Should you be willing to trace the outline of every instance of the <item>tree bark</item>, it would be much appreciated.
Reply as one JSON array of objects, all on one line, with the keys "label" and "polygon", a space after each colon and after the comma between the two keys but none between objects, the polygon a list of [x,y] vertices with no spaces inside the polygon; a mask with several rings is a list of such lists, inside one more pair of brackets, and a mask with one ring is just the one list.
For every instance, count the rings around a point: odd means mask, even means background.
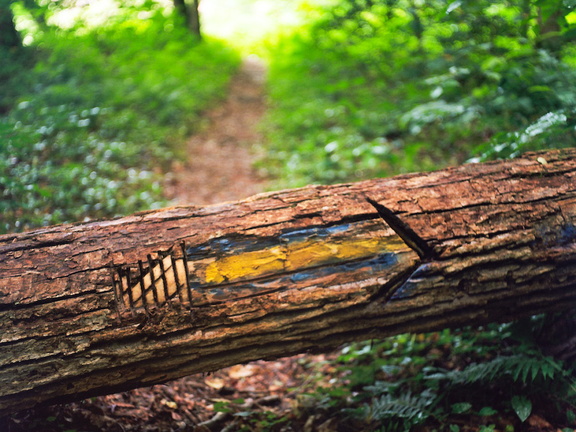
[{"label": "tree bark", "polygon": [[175,207],[106,221],[59,226],[0,237],[0,415],[39,404],[59,402],[159,383],[197,372],[205,372],[248,361],[330,349],[349,341],[513,319],[531,314],[568,309],[576,304],[576,149],[526,155],[516,160],[467,165],[435,172],[331,186],[315,186],[258,195],[245,201],[202,207]]}]

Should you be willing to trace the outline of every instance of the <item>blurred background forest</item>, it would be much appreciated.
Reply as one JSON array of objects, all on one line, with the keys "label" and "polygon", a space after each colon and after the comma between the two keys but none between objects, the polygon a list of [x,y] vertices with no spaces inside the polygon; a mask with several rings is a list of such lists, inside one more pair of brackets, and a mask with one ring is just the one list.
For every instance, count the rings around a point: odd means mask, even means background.
[{"label": "blurred background forest", "polygon": [[[322,0],[293,2],[286,0],[204,0],[199,4],[192,0],[0,0],[0,233],[18,232],[52,224],[115,216],[168,205],[162,182],[174,159],[183,158],[186,139],[203,128],[203,113],[226,95],[228,84],[244,57],[255,54],[267,62],[267,113],[260,127],[263,135],[256,167],[272,189],[318,183],[336,183],[515,156],[530,150],[574,146],[576,115],[576,0]],[[526,322],[395,338],[350,345],[329,363],[344,379],[308,388],[302,409],[286,413],[243,413],[237,430],[305,430],[289,424],[306,421],[312,409],[319,414],[314,424],[336,417],[343,430],[408,430],[418,425],[423,430],[572,430],[576,425],[576,390],[570,358],[553,357],[542,347],[540,329],[546,317],[534,317]],[[234,403],[220,405],[221,410],[234,410]]]}]

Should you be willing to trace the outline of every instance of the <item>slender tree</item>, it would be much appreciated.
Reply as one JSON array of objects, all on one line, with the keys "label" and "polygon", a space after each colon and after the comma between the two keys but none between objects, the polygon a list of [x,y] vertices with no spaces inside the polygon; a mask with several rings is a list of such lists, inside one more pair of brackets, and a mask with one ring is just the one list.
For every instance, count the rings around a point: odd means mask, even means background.
[{"label": "slender tree", "polygon": [[200,40],[202,39],[200,18],[199,11],[199,6],[200,0],[173,0],[175,7],[179,14],[184,20],[185,24],[190,31]]},{"label": "slender tree", "polygon": [[0,0],[0,49],[5,48],[11,50],[17,49],[22,46],[20,36],[15,27],[13,14],[10,7],[12,2],[9,0]]}]

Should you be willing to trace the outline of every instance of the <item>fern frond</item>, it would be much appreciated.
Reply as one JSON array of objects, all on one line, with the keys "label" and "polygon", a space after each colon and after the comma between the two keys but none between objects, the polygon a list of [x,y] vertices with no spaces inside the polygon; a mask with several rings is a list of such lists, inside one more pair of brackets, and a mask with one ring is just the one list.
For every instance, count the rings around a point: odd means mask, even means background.
[{"label": "fern frond", "polygon": [[[520,382],[523,384],[536,381],[539,377],[545,380],[552,379],[559,373],[562,374],[562,365],[552,358],[539,355],[531,356],[523,354],[508,356],[499,356],[491,360],[484,363],[476,363],[472,364],[460,371],[452,371],[442,374],[444,378],[448,379],[450,383],[457,385],[480,383],[488,384],[498,379],[509,377],[515,382]],[[437,373],[434,377],[440,377]]]},{"label": "fern frond", "polygon": [[388,394],[383,395],[379,398],[374,400],[370,409],[370,417],[374,420],[379,421],[397,419],[402,419],[405,424],[415,425],[420,423],[430,416],[430,412],[428,408],[436,399],[436,395],[429,391],[425,391],[418,395],[413,395],[410,393],[406,393],[399,396]]}]

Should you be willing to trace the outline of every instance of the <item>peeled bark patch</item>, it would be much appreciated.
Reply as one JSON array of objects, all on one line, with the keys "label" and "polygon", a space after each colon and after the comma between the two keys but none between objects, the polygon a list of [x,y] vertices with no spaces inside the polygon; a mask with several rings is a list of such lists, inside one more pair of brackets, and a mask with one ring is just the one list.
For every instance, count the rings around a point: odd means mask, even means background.
[{"label": "peeled bark patch", "polygon": [[32,406],[134,388],[261,358],[272,358],[312,350],[325,350],[346,342],[412,331],[424,331],[494,321],[504,321],[531,314],[573,307],[576,299],[576,149],[526,155],[516,160],[464,166],[435,172],[331,186],[317,186],[258,195],[245,201],[205,207],[175,207],[106,221],[60,226],[0,237],[0,415]]}]

